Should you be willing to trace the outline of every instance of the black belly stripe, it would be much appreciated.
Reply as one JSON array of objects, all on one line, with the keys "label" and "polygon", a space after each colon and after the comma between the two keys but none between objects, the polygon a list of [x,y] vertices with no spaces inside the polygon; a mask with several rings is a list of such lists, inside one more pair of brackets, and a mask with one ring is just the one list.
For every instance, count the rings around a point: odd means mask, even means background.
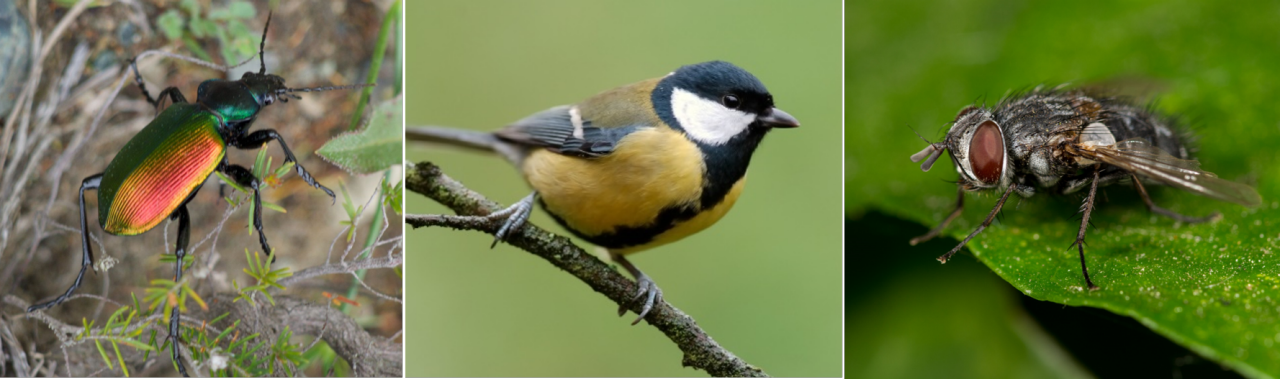
[{"label": "black belly stripe", "polygon": [[[662,210],[654,222],[648,225],[637,227],[624,226],[620,227],[615,227],[613,232],[592,236],[586,235],[574,229],[569,225],[558,215],[549,211],[547,212],[556,222],[576,236],[598,246],[610,249],[619,249],[643,245],[650,242],[659,235],[671,229],[680,222],[693,218],[698,214],[700,209],[690,206],[684,207],[669,207]],[[545,203],[538,199],[544,210],[548,209]]]}]

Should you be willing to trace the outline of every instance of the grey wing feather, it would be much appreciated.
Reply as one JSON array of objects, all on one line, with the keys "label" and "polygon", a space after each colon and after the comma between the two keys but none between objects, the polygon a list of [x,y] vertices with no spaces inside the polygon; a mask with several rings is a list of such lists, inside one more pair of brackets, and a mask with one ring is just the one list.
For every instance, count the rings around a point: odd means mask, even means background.
[{"label": "grey wing feather", "polygon": [[532,115],[518,121],[494,133],[498,138],[510,142],[528,146],[544,147],[561,154],[589,158],[604,156],[612,152],[618,140],[637,129],[637,127],[609,128],[600,128],[592,126],[590,120],[581,120],[581,137],[575,136],[575,127],[570,111],[571,106],[558,106]]}]

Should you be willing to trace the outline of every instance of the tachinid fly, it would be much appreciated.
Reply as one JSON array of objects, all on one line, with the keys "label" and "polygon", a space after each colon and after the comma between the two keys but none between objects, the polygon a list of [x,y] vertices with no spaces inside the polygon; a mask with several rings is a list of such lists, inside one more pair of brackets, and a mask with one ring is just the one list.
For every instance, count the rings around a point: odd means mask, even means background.
[{"label": "tachinid fly", "polygon": [[1081,209],[1082,222],[1073,246],[1078,248],[1085,281],[1090,289],[1097,289],[1090,279],[1085,262],[1083,242],[1091,211],[1094,207],[1098,187],[1118,183],[1132,183],[1150,211],[1187,223],[1213,221],[1222,217],[1218,212],[1202,218],[1185,216],[1154,205],[1143,184],[1163,184],[1216,199],[1253,207],[1262,203],[1259,194],[1248,186],[1218,178],[1214,174],[1200,170],[1199,163],[1190,156],[1185,135],[1175,130],[1171,120],[1121,98],[1107,97],[1088,89],[1036,89],[1030,92],[1006,98],[993,108],[969,106],[960,111],[943,141],[931,144],[911,157],[913,162],[924,160],[921,169],[927,172],[945,149],[949,153],[959,175],[959,193],[955,209],[936,227],[926,234],[911,240],[912,245],[934,238],[962,212],[965,191],[997,191],[1002,194],[987,218],[957,246],[937,259],[944,263],[991,223],[1011,194],[1016,192],[1024,198],[1033,196],[1038,190],[1068,195],[1087,188],[1088,194]]}]

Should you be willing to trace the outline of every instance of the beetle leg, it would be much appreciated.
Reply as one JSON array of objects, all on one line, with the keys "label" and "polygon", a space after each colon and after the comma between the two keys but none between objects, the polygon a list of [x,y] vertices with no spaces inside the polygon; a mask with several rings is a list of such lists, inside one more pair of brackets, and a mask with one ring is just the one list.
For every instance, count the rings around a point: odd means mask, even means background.
[{"label": "beetle leg", "polygon": [[297,160],[287,145],[285,141],[275,130],[269,129],[264,129],[249,134],[235,141],[232,146],[243,149],[254,149],[262,146],[271,140],[277,141],[286,156],[286,162],[294,162],[296,172],[306,183],[321,190],[331,197],[331,201],[336,201],[336,197],[332,190],[318,183],[312,176]]},{"label": "beetle leg", "polygon": [[240,186],[253,189],[253,199],[254,203],[253,220],[254,227],[258,234],[264,253],[269,255],[273,253],[263,232],[262,213],[262,208],[260,192],[260,182],[257,178],[253,176],[252,172],[243,166],[226,164],[224,163],[219,170],[237,182]]},{"label": "beetle leg", "polygon": [[[183,268],[189,242],[190,230],[190,223],[189,214],[185,203],[175,211],[174,215],[179,221],[177,241],[175,247],[175,282],[181,282],[183,274]],[[169,335],[172,340],[171,351],[172,360],[174,361],[180,374],[185,377],[189,376],[181,359],[179,354],[178,345],[180,338],[180,312],[177,304],[172,307],[169,329]]]},{"label": "beetle leg", "polygon": [[149,104],[159,110],[160,106],[159,102],[163,100],[168,95],[173,103],[188,103],[177,87],[169,87],[163,90],[157,97],[153,98],[148,91],[137,67],[137,58],[130,60],[131,67],[135,75],[135,83],[141,91]]},{"label": "beetle leg", "polygon": [[90,236],[88,230],[84,194],[86,189],[98,189],[101,183],[102,174],[97,174],[84,179],[79,192],[80,220],[82,239],[82,266],[74,282],[66,291],[66,292],[53,300],[41,303],[28,307],[26,311],[30,312],[41,309],[45,309],[60,304],[68,299],[72,294],[81,284],[87,268],[92,267],[92,253]]}]

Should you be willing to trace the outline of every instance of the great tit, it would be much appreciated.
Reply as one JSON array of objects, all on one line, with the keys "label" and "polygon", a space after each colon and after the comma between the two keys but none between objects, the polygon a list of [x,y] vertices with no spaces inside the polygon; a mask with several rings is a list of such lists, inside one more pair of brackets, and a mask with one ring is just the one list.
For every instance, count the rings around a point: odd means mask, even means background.
[{"label": "great tit", "polygon": [[[409,140],[437,142],[496,152],[504,156],[519,169],[534,192],[518,203],[488,216],[505,220],[495,239],[495,243],[524,224],[536,199],[553,219],[576,236],[607,249],[612,258],[636,277],[638,288],[633,300],[646,296],[639,316],[632,324],[639,323],[662,295],[652,279],[627,260],[626,255],[673,242],[710,227],[727,213],[742,192],[749,160],[764,136],[772,129],[799,127],[797,119],[774,106],[774,99],[762,83],[748,71],[721,60],[684,66],[665,76],[608,90],[574,105],[558,106],[532,115],[492,133],[427,126],[406,128]],[[618,315],[626,314],[627,306],[621,306]]]}]

